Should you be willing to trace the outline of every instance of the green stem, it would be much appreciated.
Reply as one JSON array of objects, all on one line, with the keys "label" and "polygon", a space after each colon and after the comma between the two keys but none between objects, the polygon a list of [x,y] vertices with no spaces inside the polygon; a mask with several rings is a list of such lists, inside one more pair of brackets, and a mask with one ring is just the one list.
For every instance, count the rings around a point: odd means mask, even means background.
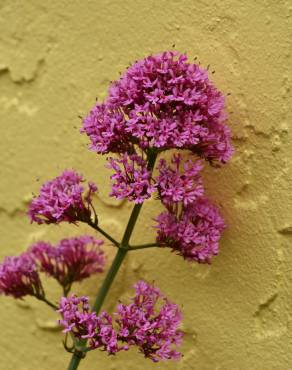
[{"label": "green stem", "polygon": [[142,204],[136,204],[133,209],[131,214],[125,231],[119,248],[114,259],[110,268],[97,295],[95,302],[93,306],[92,311],[94,311],[98,314],[117,273],[129,249],[129,241],[136,223],[138,217],[142,206]]},{"label": "green stem", "polygon": [[133,209],[129,219],[128,224],[124,233],[124,235],[121,242],[121,248],[126,248],[126,250],[129,246],[129,241],[136,223],[138,217],[142,207],[143,203],[139,204],[136,204]]},{"label": "green stem", "polygon": [[121,248],[119,248],[113,261],[110,269],[107,274],[99,291],[96,297],[95,303],[94,304],[92,308],[92,311],[94,311],[98,314],[106,297],[109,290],[118,271],[127,253],[127,249]]},{"label": "green stem", "polygon": [[71,289],[72,285],[73,282],[72,282],[66,286],[63,286],[63,293],[64,297],[67,297]]},{"label": "green stem", "polygon": [[93,221],[89,221],[91,222],[88,222],[88,226],[89,225],[94,228],[94,229],[100,233],[106,238],[110,241],[117,247],[119,247],[119,242],[117,241],[101,228],[95,223]]},{"label": "green stem", "polygon": [[[142,206],[144,204],[136,204],[133,209],[131,214],[125,231],[122,240],[120,244],[118,243],[96,225],[93,223],[95,229],[100,232],[115,244],[119,248],[117,252],[115,257],[102,285],[99,290],[92,310],[98,314],[113,282],[126,255],[129,250],[129,242]],[[68,370],[76,370],[81,360],[81,352],[84,357],[85,353],[75,350],[69,365]],[[153,152],[149,152],[148,157],[148,164],[147,166],[148,170],[152,172],[155,162],[157,154]],[[81,342],[81,347],[85,346],[87,342]]]},{"label": "green stem", "polygon": [[159,246],[156,244],[158,243],[147,243],[149,244],[138,245],[130,246],[129,250],[131,251],[132,250],[136,250],[150,248]]},{"label": "green stem", "polygon": [[54,304],[45,298],[46,297],[40,296],[35,296],[37,299],[45,303],[49,306],[55,310],[59,309],[58,308],[58,306]]},{"label": "green stem", "polygon": [[73,370],[77,369],[80,362],[82,358],[82,356],[78,353],[80,352],[75,351],[72,357],[68,367],[68,370]]}]

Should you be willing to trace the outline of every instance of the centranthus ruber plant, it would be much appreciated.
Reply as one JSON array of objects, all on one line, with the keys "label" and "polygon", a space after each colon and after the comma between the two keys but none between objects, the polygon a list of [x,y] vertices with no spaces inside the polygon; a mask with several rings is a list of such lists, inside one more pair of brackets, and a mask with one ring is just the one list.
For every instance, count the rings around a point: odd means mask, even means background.
[{"label": "centranthus ruber plant", "polygon": [[[86,223],[118,250],[94,301],[90,306],[88,296],[79,297],[71,293],[72,285],[93,275],[105,273],[105,258],[102,246],[104,241],[87,235],[64,239],[55,245],[40,240],[18,257],[6,257],[0,267],[0,292],[18,299],[30,295],[46,303],[60,314],[59,323],[65,333],[64,348],[73,354],[68,370],[75,370],[88,352],[99,349],[113,355],[135,348],[145,357],[155,362],[163,360],[178,360],[181,356],[179,349],[183,335],[180,326],[182,316],[179,306],[174,303],[151,282],[139,281],[134,284],[135,293],[129,302],[119,302],[114,312],[101,311],[104,300],[127,253],[139,249],[155,247],[168,248],[189,262],[210,263],[213,257],[218,254],[218,243],[225,226],[217,206],[211,203],[205,195],[201,171],[205,163],[218,167],[226,163],[233,153],[224,105],[224,97],[209,79],[208,71],[189,61],[186,56],[172,50],[137,61],[126,70],[118,80],[111,83],[106,100],[95,105],[83,120],[81,132],[88,136],[91,150],[100,155],[106,155],[112,186],[110,196],[135,203],[121,240],[116,239],[100,227],[99,220],[103,215],[97,215],[92,197],[99,191],[93,182],[86,183],[82,175],[67,169],[57,177],[45,183],[29,205],[28,214],[32,222],[39,224],[59,224],[65,222],[73,224]],[[132,234],[143,203],[152,197],[159,201],[164,209],[160,215],[153,215],[153,228],[157,233],[156,240],[143,245],[130,245]],[[49,301],[40,279],[44,275],[56,280],[64,290],[59,304]],[[67,344],[70,335],[72,345]],[[170,155],[164,156],[169,149]]]}]

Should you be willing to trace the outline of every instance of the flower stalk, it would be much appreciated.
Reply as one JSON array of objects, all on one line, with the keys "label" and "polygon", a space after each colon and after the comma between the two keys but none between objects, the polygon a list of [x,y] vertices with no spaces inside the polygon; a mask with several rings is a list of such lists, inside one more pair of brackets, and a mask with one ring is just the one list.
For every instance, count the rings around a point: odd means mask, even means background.
[{"label": "flower stalk", "polygon": [[35,295],[36,298],[41,301],[47,304],[47,305],[55,310],[59,309],[57,308],[59,307],[50,301],[44,296],[39,296]]},{"label": "flower stalk", "polygon": [[139,245],[135,245],[131,246],[129,250],[136,250],[145,249],[149,248],[158,247],[157,243],[155,242],[156,243],[151,243]]},{"label": "flower stalk", "polygon": [[[121,242],[120,245],[118,242],[118,250],[110,268],[99,290],[94,303],[92,310],[98,314],[100,311],[105,299],[114,280],[126,256],[128,251],[132,249],[140,249],[136,247],[130,249],[129,242],[134,229],[142,207],[143,203],[135,205],[132,211]],[[83,343],[80,343],[81,350],[79,349],[75,350],[72,357],[67,370],[75,370],[78,368],[80,361],[84,358],[86,354],[82,349],[86,344],[85,340]],[[157,153],[153,152],[149,152],[147,169],[152,172],[156,161]]]},{"label": "flower stalk", "polygon": [[100,233],[114,245],[114,246],[119,247],[119,242],[117,241],[111,236],[100,227],[98,225],[96,220],[93,222],[91,219],[86,222],[86,223]]}]

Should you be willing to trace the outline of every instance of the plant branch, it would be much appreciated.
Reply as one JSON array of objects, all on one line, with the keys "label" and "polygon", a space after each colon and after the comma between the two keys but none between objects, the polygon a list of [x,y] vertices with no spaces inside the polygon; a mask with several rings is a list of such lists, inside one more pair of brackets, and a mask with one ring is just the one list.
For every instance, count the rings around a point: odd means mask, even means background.
[{"label": "plant branch", "polygon": [[63,293],[64,297],[67,297],[71,289],[72,285],[73,282],[72,282],[66,286],[63,286]]},{"label": "plant branch", "polygon": [[55,310],[59,309],[58,308],[58,306],[51,302],[43,296],[37,296],[35,295],[36,298],[41,301],[45,303],[49,306]]},{"label": "plant branch", "polygon": [[114,244],[114,246],[119,247],[120,245],[121,244],[117,241],[101,228],[94,222],[90,220],[91,221],[87,222],[89,226],[93,227],[94,229],[100,233],[106,238]]},{"label": "plant branch", "polygon": [[155,242],[153,243],[144,244],[140,245],[136,245],[130,246],[129,251],[134,250],[144,249],[149,248],[158,247],[157,243]]},{"label": "plant branch", "polygon": [[96,312],[98,314],[106,297],[109,290],[120,267],[126,255],[128,250],[124,248],[119,248],[113,261],[110,269],[107,274],[99,291],[96,297],[95,302],[92,308],[92,311]]},{"label": "plant branch", "polygon": [[76,351],[76,349],[72,357],[69,365],[68,370],[73,370],[77,369],[81,360],[83,356],[83,353],[79,351]]}]

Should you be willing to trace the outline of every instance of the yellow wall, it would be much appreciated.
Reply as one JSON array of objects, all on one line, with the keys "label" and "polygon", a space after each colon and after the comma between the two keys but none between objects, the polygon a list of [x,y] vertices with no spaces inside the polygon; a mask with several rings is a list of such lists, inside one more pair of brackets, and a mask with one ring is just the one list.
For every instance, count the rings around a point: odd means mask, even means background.
[{"label": "yellow wall", "polygon": [[[99,184],[103,197],[109,189],[104,159],[86,150],[87,139],[78,132],[81,120],[76,116],[85,114],[93,104],[96,96],[104,98],[109,80],[117,78],[129,62],[158,51],[169,49],[174,43],[179,51],[188,53],[190,57],[198,56],[203,65],[216,70],[214,80],[220,89],[231,94],[227,101],[236,153],[231,163],[219,171],[208,168],[203,175],[209,196],[222,205],[222,212],[229,226],[223,237],[220,254],[211,266],[190,264],[166,250],[133,252],[128,258],[104,308],[112,309],[119,298],[128,298],[132,283],[142,277],[152,280],[172,299],[183,305],[185,338],[183,347],[184,359],[178,363],[152,364],[134,350],[110,358],[96,350],[83,362],[79,369],[138,370],[142,369],[217,370],[288,370],[292,368],[292,213],[291,164],[292,158],[291,115],[291,73],[292,1],[258,0],[156,0],[116,0],[74,1],[0,0],[0,114],[1,118],[0,243],[0,257],[21,252],[33,241],[43,239],[55,241],[59,238],[88,231],[86,227],[30,225],[25,215],[27,202],[43,181],[58,174],[62,169],[74,167]],[[65,369],[70,356],[62,349],[61,336],[55,323],[57,316],[42,304],[29,299],[22,303],[2,296],[0,302],[0,370]],[[128,205],[99,197],[96,201],[102,225],[120,236],[130,210]],[[136,242],[150,242],[154,236],[150,218],[158,212],[158,202],[150,202],[143,210],[135,237]],[[75,287],[75,291],[94,296],[100,281],[95,278]],[[53,283],[48,284],[49,293],[57,299],[59,291]],[[110,260],[115,252],[109,245],[106,250]]]}]

